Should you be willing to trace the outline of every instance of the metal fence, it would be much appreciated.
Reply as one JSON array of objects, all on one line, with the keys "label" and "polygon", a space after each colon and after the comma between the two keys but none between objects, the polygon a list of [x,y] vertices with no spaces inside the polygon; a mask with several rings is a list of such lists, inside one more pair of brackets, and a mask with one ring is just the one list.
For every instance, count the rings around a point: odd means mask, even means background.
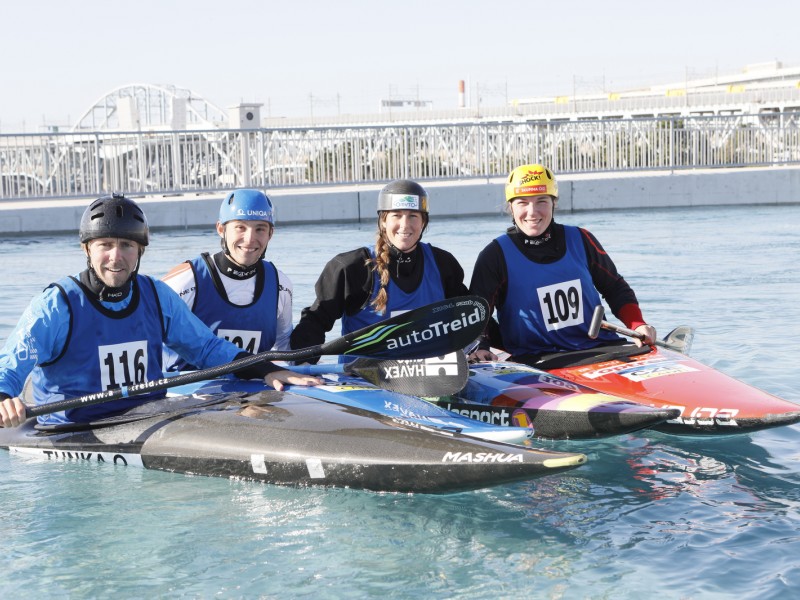
[{"label": "metal fence", "polygon": [[401,177],[422,180],[502,177],[516,166],[533,161],[547,164],[558,174],[566,173],[757,166],[800,163],[800,112],[775,114],[561,121],[520,121],[344,127],[321,127],[233,130],[229,129],[0,135],[0,199],[91,197],[116,190],[132,193],[165,194],[224,190],[239,187],[280,187],[381,182]]}]

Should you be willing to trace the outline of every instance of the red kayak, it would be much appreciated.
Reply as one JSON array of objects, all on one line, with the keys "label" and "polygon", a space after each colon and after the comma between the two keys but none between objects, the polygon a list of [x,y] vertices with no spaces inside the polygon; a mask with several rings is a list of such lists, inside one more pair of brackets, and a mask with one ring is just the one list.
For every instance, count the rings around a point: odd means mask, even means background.
[{"label": "red kayak", "polygon": [[681,411],[679,416],[652,426],[656,430],[677,434],[723,434],[747,432],[800,422],[800,405],[782,399],[741,382],[699,362],[680,352],[658,346],[641,348],[630,344],[565,353],[541,361],[535,366],[569,381],[642,404],[662,408],[676,408]]}]

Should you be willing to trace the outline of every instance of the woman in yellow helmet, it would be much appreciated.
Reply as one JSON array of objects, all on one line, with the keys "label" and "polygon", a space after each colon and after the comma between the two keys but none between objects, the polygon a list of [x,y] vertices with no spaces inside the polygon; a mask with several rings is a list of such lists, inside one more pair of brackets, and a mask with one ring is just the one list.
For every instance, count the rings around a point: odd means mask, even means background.
[{"label": "woman in yellow helmet", "polygon": [[[601,294],[615,315],[628,327],[644,334],[646,343],[654,343],[656,330],[645,322],[635,295],[597,239],[585,229],[556,223],[554,217],[558,196],[558,185],[551,170],[539,163],[516,167],[510,174],[505,189],[507,207],[513,218],[513,226],[483,249],[476,260],[469,292],[484,297],[497,312],[500,339],[491,340],[510,353],[513,361],[533,364],[543,355],[621,342],[621,338],[604,329],[596,339],[589,339],[588,332],[594,307],[601,304]],[[497,359],[489,350],[490,341],[487,333],[473,357],[484,360]]]}]

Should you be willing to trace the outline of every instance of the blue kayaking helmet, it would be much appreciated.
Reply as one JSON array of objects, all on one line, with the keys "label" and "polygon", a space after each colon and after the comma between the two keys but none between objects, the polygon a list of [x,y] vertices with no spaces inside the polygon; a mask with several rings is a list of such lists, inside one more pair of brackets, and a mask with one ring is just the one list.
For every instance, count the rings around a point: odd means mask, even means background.
[{"label": "blue kayaking helmet", "polygon": [[[261,191],[254,189],[239,189],[231,192],[224,198],[220,207],[218,222],[222,227],[220,245],[225,255],[232,258],[228,245],[225,224],[231,221],[260,221],[269,223],[274,228],[274,210],[271,200]],[[266,249],[260,258],[264,258]]]},{"label": "blue kayaking helmet", "polygon": [[220,207],[218,221],[223,225],[232,220],[257,221],[265,221],[274,226],[274,210],[271,200],[261,191],[254,189],[239,189],[231,192],[224,198]]}]

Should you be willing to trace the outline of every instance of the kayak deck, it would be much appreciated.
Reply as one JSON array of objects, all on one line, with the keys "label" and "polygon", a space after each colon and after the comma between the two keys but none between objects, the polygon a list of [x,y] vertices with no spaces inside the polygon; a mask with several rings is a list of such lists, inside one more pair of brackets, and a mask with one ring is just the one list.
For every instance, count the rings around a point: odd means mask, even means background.
[{"label": "kayak deck", "polygon": [[782,399],[737,380],[697,361],[684,354],[667,349],[656,347],[640,349],[633,344],[611,348],[612,355],[602,352],[593,359],[584,354],[579,362],[554,367],[542,365],[551,373],[574,383],[650,406],[680,411],[675,417],[653,426],[656,430],[676,434],[727,434],[748,432],[800,422],[800,405]]},{"label": "kayak deck", "polygon": [[[459,433],[491,441],[519,444],[527,444],[532,436],[532,429],[526,426],[505,427],[472,419],[449,411],[416,397],[378,388],[359,378],[345,375],[325,374],[325,384],[318,386],[288,386],[289,390],[295,394],[365,410],[391,418],[394,422],[434,428],[453,433]],[[173,392],[183,394],[194,392],[256,392],[270,388],[261,382],[253,380],[246,381],[235,379],[217,379],[173,388]]]}]

